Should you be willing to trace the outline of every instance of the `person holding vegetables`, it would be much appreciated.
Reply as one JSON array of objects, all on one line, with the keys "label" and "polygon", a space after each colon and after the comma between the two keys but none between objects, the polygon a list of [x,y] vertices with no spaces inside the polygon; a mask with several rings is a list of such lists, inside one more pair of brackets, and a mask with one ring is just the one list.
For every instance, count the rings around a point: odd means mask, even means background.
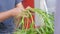
[{"label": "person holding vegetables", "polygon": [[22,16],[23,14],[24,18],[26,15],[21,13],[24,11],[25,11],[25,10],[22,4],[22,0],[0,0],[0,34],[13,34],[15,26],[14,21],[14,17],[20,14],[22,15],[19,16]]}]

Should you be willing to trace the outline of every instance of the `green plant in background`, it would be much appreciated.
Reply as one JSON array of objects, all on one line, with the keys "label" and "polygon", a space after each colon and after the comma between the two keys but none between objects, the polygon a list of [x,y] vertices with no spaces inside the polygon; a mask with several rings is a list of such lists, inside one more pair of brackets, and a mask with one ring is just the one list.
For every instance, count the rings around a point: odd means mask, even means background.
[{"label": "green plant in background", "polygon": [[[22,29],[17,28],[17,31],[13,33],[16,34],[54,34],[54,15],[47,13],[47,12],[40,9],[34,8],[29,8],[31,9],[27,9],[26,12],[28,13],[29,17],[26,18],[31,18],[32,20],[32,22],[29,29],[26,28],[25,30],[24,25],[24,17],[22,17],[22,18],[19,25],[22,25]],[[32,16],[31,12],[29,11],[32,11],[42,16],[42,17],[44,21],[44,23],[45,25],[38,28],[34,28],[34,24],[35,24],[33,19]]]}]

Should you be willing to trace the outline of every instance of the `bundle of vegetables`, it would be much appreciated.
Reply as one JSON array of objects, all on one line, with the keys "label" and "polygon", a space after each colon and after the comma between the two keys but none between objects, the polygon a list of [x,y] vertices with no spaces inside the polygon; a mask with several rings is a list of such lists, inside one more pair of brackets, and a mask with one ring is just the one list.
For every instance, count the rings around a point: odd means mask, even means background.
[{"label": "bundle of vegetables", "polygon": [[[26,12],[28,13],[29,17],[26,18],[31,18],[32,22],[29,29],[25,28],[24,27],[24,18],[23,16],[19,23],[19,25],[22,25],[22,28],[21,29],[17,28],[17,31],[13,33],[16,34],[53,34],[54,32],[54,15],[47,13],[47,12],[40,9],[34,8],[29,8],[31,9],[27,9]],[[44,26],[40,26],[39,28],[34,28],[35,21],[33,20],[32,15],[30,11],[32,11],[42,16],[42,17],[44,21],[45,26],[44,24]],[[43,24],[42,23],[42,25],[43,25]]]}]

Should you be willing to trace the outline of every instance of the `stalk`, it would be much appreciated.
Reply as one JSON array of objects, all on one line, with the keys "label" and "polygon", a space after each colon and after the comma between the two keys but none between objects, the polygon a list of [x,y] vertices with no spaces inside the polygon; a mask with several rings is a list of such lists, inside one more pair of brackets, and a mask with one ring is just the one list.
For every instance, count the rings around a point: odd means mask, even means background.
[{"label": "stalk", "polygon": [[[24,17],[22,17],[22,21],[21,22],[23,26],[22,25],[22,30],[20,32],[22,32],[26,34],[35,34],[33,33],[38,34],[36,33],[43,34],[53,34],[54,32],[54,22],[53,24],[54,20],[54,16],[53,16],[45,11],[44,11],[40,9],[35,8],[31,8],[26,11],[30,17],[32,21],[32,22],[29,29],[25,28],[27,29],[24,29]],[[40,28],[34,28],[34,24],[35,24],[33,19],[32,16],[31,12],[29,11],[32,11],[36,13],[37,13],[42,16],[43,20],[44,20],[45,26],[41,26]],[[28,20],[28,19],[27,18],[27,20]],[[20,34],[21,34],[22,33],[20,33]]]}]

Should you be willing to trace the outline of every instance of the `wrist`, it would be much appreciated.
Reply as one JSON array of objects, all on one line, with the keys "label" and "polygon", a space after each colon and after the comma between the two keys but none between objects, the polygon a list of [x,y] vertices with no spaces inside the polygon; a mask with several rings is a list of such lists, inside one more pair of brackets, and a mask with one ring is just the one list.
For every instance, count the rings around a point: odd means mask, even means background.
[{"label": "wrist", "polygon": [[21,10],[17,8],[14,8],[11,12],[13,17],[14,17],[20,14]]},{"label": "wrist", "polygon": [[10,13],[12,17],[17,16],[15,14],[17,13],[14,11],[17,11],[15,7],[14,9],[11,10]]}]

